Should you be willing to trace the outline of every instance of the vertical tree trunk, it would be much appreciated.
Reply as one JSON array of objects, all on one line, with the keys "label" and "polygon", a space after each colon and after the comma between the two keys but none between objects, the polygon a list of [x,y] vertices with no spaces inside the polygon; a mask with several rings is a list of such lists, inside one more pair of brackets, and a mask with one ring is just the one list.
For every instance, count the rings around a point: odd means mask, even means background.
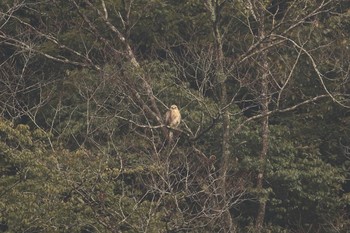
[{"label": "vertical tree trunk", "polygon": [[[260,233],[263,226],[265,216],[266,202],[266,198],[263,194],[263,182],[264,178],[267,155],[269,147],[269,119],[268,115],[269,95],[269,82],[268,78],[269,74],[269,65],[267,53],[268,52],[264,51],[258,62],[258,67],[259,67],[261,91],[260,96],[261,112],[263,116],[261,126],[261,150],[259,156],[259,164],[256,187],[259,194],[259,205],[255,225],[255,232]],[[254,7],[255,15],[258,25],[258,37],[262,44],[265,37],[265,22],[264,17],[265,11],[264,7],[260,1],[254,1]]]},{"label": "vertical tree trunk", "polygon": [[220,8],[223,8],[219,4],[218,0],[214,1],[208,0],[207,5],[210,11],[212,19],[213,25],[213,30],[215,45],[215,63],[216,61],[215,67],[216,81],[219,85],[220,91],[219,90],[220,100],[220,105],[223,124],[222,131],[222,174],[225,175],[228,169],[227,165],[229,164],[230,148],[229,149],[230,129],[230,120],[228,108],[226,107],[227,103],[227,91],[225,82],[227,78],[224,73],[223,62],[224,58],[222,42],[222,36],[219,29]]},{"label": "vertical tree trunk", "polygon": [[[257,179],[257,185],[256,187],[259,193],[262,193],[263,189],[263,182],[266,162],[269,145],[269,118],[267,114],[268,112],[268,106],[269,102],[268,93],[269,88],[268,87],[268,66],[269,64],[266,57],[266,54],[264,54],[263,59],[264,59],[262,67],[264,73],[261,78],[261,96],[262,114],[265,115],[262,120],[262,125],[261,136],[262,138],[261,149],[259,157],[259,169]],[[260,196],[258,212],[256,219],[256,232],[261,232],[262,227],[264,222],[266,202],[266,198]]]},{"label": "vertical tree trunk", "polygon": [[[226,178],[228,169],[229,171],[230,151],[229,143],[230,139],[230,120],[229,111],[226,105],[227,105],[228,101],[227,100],[226,77],[223,66],[224,58],[222,40],[222,35],[219,28],[220,18],[220,12],[222,8],[225,1],[221,2],[218,0],[207,0],[206,5],[211,15],[211,20],[213,24],[213,32],[215,44],[215,59],[216,63],[215,65],[216,81],[219,85],[220,104],[222,119],[222,142],[221,149],[222,147],[221,168],[221,191],[222,205],[217,207],[223,208],[227,208],[226,204],[230,201],[226,194],[226,186],[228,185]],[[235,228],[229,209],[228,209],[223,212],[222,220],[224,232],[233,232]]]}]

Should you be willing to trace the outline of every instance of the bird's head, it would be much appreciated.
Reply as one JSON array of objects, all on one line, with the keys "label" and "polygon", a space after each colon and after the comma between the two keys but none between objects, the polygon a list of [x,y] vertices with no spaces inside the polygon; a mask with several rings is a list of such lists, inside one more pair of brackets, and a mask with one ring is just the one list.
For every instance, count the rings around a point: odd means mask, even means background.
[{"label": "bird's head", "polygon": [[171,105],[170,109],[173,110],[177,109],[179,108],[175,105]]}]

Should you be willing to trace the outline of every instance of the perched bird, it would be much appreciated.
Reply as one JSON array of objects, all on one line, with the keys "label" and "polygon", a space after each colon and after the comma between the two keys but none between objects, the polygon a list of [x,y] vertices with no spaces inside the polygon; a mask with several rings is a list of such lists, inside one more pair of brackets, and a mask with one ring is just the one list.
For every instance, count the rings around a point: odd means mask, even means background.
[{"label": "perched bird", "polygon": [[[165,118],[165,125],[171,128],[177,128],[181,121],[181,115],[179,110],[177,106],[175,105],[171,105],[171,106],[167,112],[166,111]],[[170,140],[171,142],[173,133],[170,130],[169,135],[169,142]]]},{"label": "perched bird", "polygon": [[179,110],[177,106],[175,105],[171,105],[170,109],[166,112],[165,117],[165,124],[170,127],[172,128],[176,128],[180,123],[181,119],[181,115]]}]

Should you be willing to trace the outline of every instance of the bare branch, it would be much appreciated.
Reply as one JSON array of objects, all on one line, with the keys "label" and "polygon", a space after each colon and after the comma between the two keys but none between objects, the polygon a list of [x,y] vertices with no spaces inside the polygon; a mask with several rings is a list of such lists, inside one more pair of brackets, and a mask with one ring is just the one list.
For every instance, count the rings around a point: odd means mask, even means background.
[{"label": "bare branch", "polygon": [[306,54],[311,62],[312,65],[314,70],[317,74],[317,76],[323,88],[328,95],[333,101],[341,106],[346,108],[350,108],[350,106],[345,105],[335,98],[335,97],[328,89],[324,82],[323,77],[324,77],[322,73],[319,70],[315,61],[313,57],[304,47],[299,45],[298,43],[291,39],[281,35],[277,35],[273,34],[272,36],[285,39],[286,40],[290,42],[295,46]]}]

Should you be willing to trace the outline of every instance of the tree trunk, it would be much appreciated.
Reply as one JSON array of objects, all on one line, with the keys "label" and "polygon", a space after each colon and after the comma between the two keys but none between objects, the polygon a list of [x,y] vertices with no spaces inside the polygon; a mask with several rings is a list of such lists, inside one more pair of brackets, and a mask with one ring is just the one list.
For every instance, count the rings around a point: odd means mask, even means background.
[{"label": "tree trunk", "polygon": [[[266,162],[269,145],[269,127],[268,106],[269,102],[268,93],[269,88],[268,85],[268,66],[269,64],[267,60],[266,54],[262,57],[265,59],[262,66],[264,72],[261,78],[261,96],[262,114],[265,116],[262,118],[262,122],[261,139],[262,137],[261,149],[259,157],[259,167],[257,179],[257,183],[256,187],[259,193],[262,193],[263,189],[263,182]],[[256,219],[256,232],[261,232],[264,220],[265,215],[266,199],[265,197],[260,197],[258,211]]]},{"label": "tree trunk", "polygon": [[[261,92],[260,94],[261,113],[263,117],[261,125],[261,150],[259,156],[259,164],[256,187],[259,194],[259,205],[255,225],[255,231],[259,233],[261,232],[263,225],[265,216],[266,202],[266,197],[263,193],[263,182],[264,178],[267,155],[269,146],[269,118],[268,114],[269,110],[268,108],[269,102],[269,65],[267,53],[268,52],[264,51],[261,56],[258,62],[260,77]],[[265,38],[265,22],[264,17],[265,11],[264,7],[260,2],[254,1],[254,5],[255,15],[258,25],[258,38],[262,44]]]},{"label": "tree trunk", "polygon": [[226,188],[228,184],[226,179],[229,168],[230,154],[231,154],[229,144],[230,146],[230,120],[229,111],[227,107],[227,100],[226,77],[223,66],[224,58],[222,42],[222,35],[220,31],[219,25],[220,21],[220,12],[222,8],[225,1],[221,2],[221,4],[219,0],[207,0],[206,5],[211,15],[211,20],[213,24],[213,32],[215,44],[215,58],[216,64],[215,70],[216,76],[216,80],[220,89],[219,93],[220,99],[220,105],[222,120],[222,143],[221,147],[222,149],[220,174],[222,182],[221,185],[221,192],[222,204],[217,207],[224,209],[222,217],[223,224],[222,229],[223,227],[224,232],[233,232],[235,228],[230,212],[228,203],[230,202],[229,197],[227,197],[227,193]]}]

